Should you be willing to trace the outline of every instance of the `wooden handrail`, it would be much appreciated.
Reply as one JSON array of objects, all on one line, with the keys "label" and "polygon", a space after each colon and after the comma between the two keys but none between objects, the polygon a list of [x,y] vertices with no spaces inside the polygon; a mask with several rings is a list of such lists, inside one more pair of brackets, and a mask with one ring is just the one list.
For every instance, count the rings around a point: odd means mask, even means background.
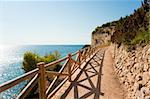
[{"label": "wooden handrail", "polygon": [[32,79],[26,86],[19,94],[17,97],[17,99],[23,99],[29,94],[33,87],[37,84],[38,80],[38,74],[36,74]]},{"label": "wooden handrail", "polygon": [[49,76],[53,75],[58,76],[68,76],[70,74],[66,73],[60,73],[53,71],[46,71],[46,75]]},{"label": "wooden handrail", "polygon": [[[76,57],[74,61],[77,61],[72,64],[71,73],[72,71],[72,70],[76,68],[77,66],[76,62],[79,60],[79,52],[76,56]],[[79,64],[78,65],[80,65],[80,61]]]},{"label": "wooden handrail", "polygon": [[[94,48],[88,47],[80,50],[76,52],[58,60],[47,64],[42,63],[38,63],[38,67],[39,67],[16,78],[6,82],[2,84],[0,84],[0,93],[16,85],[25,80],[30,79],[30,80],[26,86],[20,93],[17,97],[17,99],[21,99],[26,97],[35,85],[36,85],[39,79],[39,87],[40,99],[47,99],[45,98],[50,97],[49,93],[51,93],[55,89],[55,85],[56,85],[58,81],[60,76],[67,76],[64,79],[64,80],[69,79],[67,80],[71,81],[71,77],[76,70],[76,68],[77,70],[84,61],[85,63],[87,58],[94,57],[91,55],[94,55],[96,51],[100,48],[104,47],[106,46],[100,46],[102,47],[97,46]],[[59,64],[64,61],[66,61],[63,65],[59,72],[49,71],[45,71],[50,67]],[[56,76],[46,91],[46,83],[45,85],[46,80],[46,76],[50,76],[48,75],[54,75]],[[68,67],[68,71],[62,72],[67,69]],[[71,58],[73,57],[76,56],[76,58],[75,59]]]},{"label": "wooden handrail", "polygon": [[80,65],[80,63],[76,61],[71,58],[70,57],[70,62],[72,62],[76,64]]},{"label": "wooden handrail", "polygon": [[20,76],[16,78],[6,82],[0,85],[0,93],[14,86],[27,79],[29,79],[33,77],[34,75],[38,73],[38,69],[35,69],[27,73],[25,73],[25,74]]},{"label": "wooden handrail", "polygon": [[[69,80],[69,76],[67,76],[55,89],[48,95],[47,99],[51,99],[52,96],[55,95],[55,94],[66,81]],[[94,56],[97,52],[97,51],[91,55],[91,58],[88,58],[87,62],[88,61],[93,57],[94,57]],[[74,73],[77,69],[76,67],[75,70],[74,68],[72,72],[71,70],[71,75],[75,74]],[[76,59],[75,61],[77,61]],[[69,56],[70,56],[70,55],[69,54]]]},{"label": "wooden handrail", "polygon": [[65,58],[62,58],[53,62],[49,63],[45,65],[45,68],[47,68],[51,66],[53,66],[60,63],[61,62],[62,62],[67,59],[69,58],[67,57],[63,57]]},{"label": "wooden handrail", "polygon": [[[48,88],[46,92],[46,95],[48,95],[48,93],[52,91],[55,86],[55,85],[59,78],[59,76],[56,76],[49,87]],[[67,65],[69,61],[69,60],[68,58],[58,73],[62,73],[65,68]]]}]

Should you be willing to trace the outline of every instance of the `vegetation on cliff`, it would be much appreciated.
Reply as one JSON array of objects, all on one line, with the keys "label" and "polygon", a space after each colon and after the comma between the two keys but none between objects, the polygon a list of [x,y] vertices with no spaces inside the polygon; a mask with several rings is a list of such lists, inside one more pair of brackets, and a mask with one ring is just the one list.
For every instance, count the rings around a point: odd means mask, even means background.
[{"label": "vegetation on cliff", "polygon": [[111,35],[111,42],[116,43],[120,45],[122,44],[127,45],[128,45],[128,47],[133,49],[134,47],[135,49],[136,45],[140,45],[143,46],[149,43],[150,43],[150,2],[148,0],[144,0],[144,2],[142,2],[142,6],[138,9],[133,11],[135,12],[129,16],[127,16],[123,18],[122,17],[117,21],[109,22],[105,24],[104,23],[101,27],[97,27],[95,30],[92,34],[94,34],[101,31],[102,35],[103,33],[103,29],[107,27],[111,28],[114,27],[115,27],[115,30],[113,34],[112,35],[108,32],[107,34]]},{"label": "vegetation on cliff", "polygon": [[136,10],[134,10],[134,14],[131,14],[130,16],[123,18],[119,18],[121,19],[117,22],[115,32],[112,36],[111,40],[114,42],[119,44],[122,43],[126,45],[133,45],[140,44],[144,43],[145,44],[149,43],[150,39],[149,23],[150,19],[150,7],[147,1],[146,3],[145,1],[144,5],[142,2],[142,7]]},{"label": "vegetation on cliff", "polygon": [[[59,52],[57,51],[53,52],[55,53],[44,55],[46,56],[41,56],[36,53],[28,52],[27,51],[24,55],[23,62],[23,68],[25,71],[26,72],[30,71],[36,68],[37,68],[37,63],[41,62],[45,62],[45,64],[52,62],[59,59],[61,56]],[[54,66],[51,67],[50,70],[53,70],[56,71],[54,70],[58,71],[60,67],[59,63],[58,65]]]}]

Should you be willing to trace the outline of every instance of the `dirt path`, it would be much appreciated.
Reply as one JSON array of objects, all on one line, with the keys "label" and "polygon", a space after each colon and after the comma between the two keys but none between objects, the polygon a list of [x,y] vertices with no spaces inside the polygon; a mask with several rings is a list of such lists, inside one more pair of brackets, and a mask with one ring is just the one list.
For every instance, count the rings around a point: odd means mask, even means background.
[{"label": "dirt path", "polygon": [[113,62],[110,51],[108,50],[105,51],[104,48],[103,50],[98,52],[86,65],[81,65],[81,68],[76,71],[72,77],[73,82],[66,81],[63,85],[56,93],[52,98],[53,99],[124,99],[123,97],[123,93],[120,87],[119,83],[115,77],[112,64],[113,64]]},{"label": "dirt path", "polygon": [[123,96],[123,91],[122,91],[119,83],[115,76],[115,74],[113,68],[113,63],[112,54],[110,50],[112,49],[107,49],[105,52],[105,54],[103,64],[102,70],[101,85],[101,92],[105,93],[104,96],[101,96],[100,99],[124,99]]}]

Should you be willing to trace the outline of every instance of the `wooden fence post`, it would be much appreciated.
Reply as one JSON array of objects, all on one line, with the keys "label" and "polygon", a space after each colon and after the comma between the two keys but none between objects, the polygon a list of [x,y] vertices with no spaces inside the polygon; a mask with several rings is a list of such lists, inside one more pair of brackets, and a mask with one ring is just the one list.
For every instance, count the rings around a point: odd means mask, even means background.
[{"label": "wooden fence post", "polygon": [[91,51],[91,52],[93,56],[93,52],[94,54],[93,47]]},{"label": "wooden fence post", "polygon": [[84,49],[81,54],[82,55],[81,59],[83,62],[84,58],[84,57],[86,50]]},{"label": "wooden fence post", "polygon": [[69,77],[68,79],[71,83],[71,66],[70,62],[71,58],[71,54],[68,54],[69,61],[68,62],[68,71]]},{"label": "wooden fence post", "polygon": [[81,65],[81,60],[82,62],[81,57],[81,51],[79,49],[79,69]]},{"label": "wooden fence post", "polygon": [[90,58],[91,54],[91,47],[89,47],[88,57]]},{"label": "wooden fence post", "polygon": [[38,82],[39,88],[38,86],[39,90],[39,98],[42,99],[46,99],[46,84],[45,71],[45,66],[44,68],[45,63],[43,62],[41,62],[37,64],[37,66],[39,69],[39,77]]},{"label": "wooden fence post", "polygon": [[88,49],[86,49],[84,55],[84,62],[86,62],[87,55],[88,51]]}]

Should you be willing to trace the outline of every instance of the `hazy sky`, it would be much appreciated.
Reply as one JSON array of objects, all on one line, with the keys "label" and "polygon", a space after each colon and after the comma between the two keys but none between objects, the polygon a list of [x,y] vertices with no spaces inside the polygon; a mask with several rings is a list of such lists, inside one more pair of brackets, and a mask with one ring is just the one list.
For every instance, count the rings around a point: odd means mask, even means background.
[{"label": "hazy sky", "polygon": [[91,40],[91,33],[95,28],[96,27],[101,25],[104,23],[115,20],[119,19],[121,16],[125,16],[130,14],[134,12],[134,9],[140,8],[141,4],[141,0],[65,0],[67,1],[61,0],[54,1],[50,0],[31,0],[33,1],[27,0],[0,0],[0,44],[90,44]]}]

